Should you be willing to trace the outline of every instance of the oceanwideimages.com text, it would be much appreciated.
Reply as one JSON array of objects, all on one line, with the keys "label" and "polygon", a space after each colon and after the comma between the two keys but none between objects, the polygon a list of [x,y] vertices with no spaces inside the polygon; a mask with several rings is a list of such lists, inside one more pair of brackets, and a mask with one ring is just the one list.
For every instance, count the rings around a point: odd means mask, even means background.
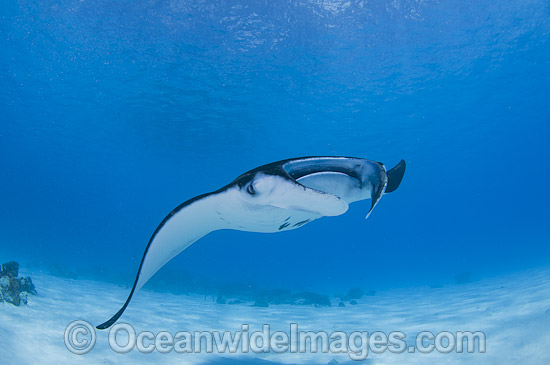
[{"label": "oceanwideimages.com text", "polygon": [[[337,331],[305,331],[300,329],[297,323],[290,324],[287,331],[273,331],[268,323],[256,330],[243,323],[238,331],[181,331],[177,332],[161,331],[155,333],[150,331],[137,331],[128,323],[120,323],[113,326],[108,332],[108,344],[113,351],[119,353],[127,353],[131,351],[169,353],[262,353],[318,353],[347,354],[351,360],[364,360],[371,354],[381,354],[387,351],[397,354],[402,353],[430,353],[436,351],[440,353],[477,353],[484,353],[486,349],[486,337],[482,331],[443,331],[436,333],[425,331],[419,332],[410,339],[402,331],[382,332],[355,331],[351,332]],[[68,350],[76,354],[84,354],[92,350],[97,339],[95,328],[85,321],[73,321],[65,329],[65,344]]]}]

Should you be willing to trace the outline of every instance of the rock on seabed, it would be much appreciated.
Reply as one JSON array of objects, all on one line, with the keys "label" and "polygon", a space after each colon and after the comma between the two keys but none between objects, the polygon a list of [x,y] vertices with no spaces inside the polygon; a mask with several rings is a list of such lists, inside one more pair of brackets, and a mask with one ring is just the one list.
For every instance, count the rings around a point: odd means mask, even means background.
[{"label": "rock on seabed", "polygon": [[19,265],[15,260],[2,264],[0,274],[0,302],[7,302],[19,307],[20,303],[27,305],[29,294],[36,295],[37,293],[34,285],[30,277],[18,277]]}]

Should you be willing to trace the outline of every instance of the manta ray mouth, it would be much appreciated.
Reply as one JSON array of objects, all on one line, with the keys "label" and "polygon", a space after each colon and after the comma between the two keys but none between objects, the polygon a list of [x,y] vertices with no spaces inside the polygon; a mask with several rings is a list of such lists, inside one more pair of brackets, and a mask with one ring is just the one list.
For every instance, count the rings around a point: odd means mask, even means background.
[{"label": "manta ray mouth", "polygon": [[311,157],[292,160],[281,165],[286,173],[298,183],[323,192],[333,194],[349,203],[370,198],[371,206],[365,218],[368,218],[370,214],[385,192],[388,182],[388,178],[384,164],[374,161],[359,158],[347,157]]},{"label": "manta ray mouth", "polygon": [[[297,160],[293,160],[281,165],[285,171],[292,179],[297,180],[306,176],[318,173],[326,172],[339,173],[345,174],[360,181],[362,180],[361,171],[362,164],[361,164],[360,159],[344,157],[313,157]],[[368,161],[378,164],[383,168],[383,164],[372,161]]]}]

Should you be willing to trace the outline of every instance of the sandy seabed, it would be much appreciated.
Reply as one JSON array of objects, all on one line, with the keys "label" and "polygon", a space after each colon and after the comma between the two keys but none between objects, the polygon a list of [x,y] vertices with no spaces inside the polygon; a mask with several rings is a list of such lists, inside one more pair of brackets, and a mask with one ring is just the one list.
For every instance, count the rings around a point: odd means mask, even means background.
[{"label": "sandy seabed", "polygon": [[423,331],[439,332],[482,331],[486,337],[486,353],[411,353],[407,351],[397,354],[387,351],[381,354],[369,352],[367,360],[353,362],[346,353],[251,353],[204,353],[178,353],[174,351],[164,354],[157,351],[147,354],[134,350],[124,354],[117,353],[108,345],[109,330],[97,331],[95,346],[85,355],[72,354],[65,346],[64,333],[68,324],[77,319],[85,320],[97,326],[116,312],[128,294],[128,288],[96,281],[66,279],[37,272],[22,271],[22,275],[31,275],[39,295],[30,297],[28,306],[17,307],[6,303],[0,303],[0,364],[116,364],[120,363],[213,364],[359,364],[550,364],[550,268],[541,268],[470,283],[433,289],[424,287],[385,291],[371,297],[363,297],[356,306],[337,307],[337,301],[330,307],[316,308],[309,306],[276,305],[265,308],[253,307],[248,303],[233,305],[220,305],[200,295],[179,295],[143,290],[136,295],[120,321],[131,324],[137,333],[167,331],[174,334],[180,331],[240,331],[242,324],[249,324],[250,333],[261,330],[263,324],[270,324],[271,332],[280,331],[290,333],[290,323],[297,323],[300,331],[343,331],[349,333],[356,331],[383,332],[401,331],[407,334],[406,345],[414,345],[416,334]]}]

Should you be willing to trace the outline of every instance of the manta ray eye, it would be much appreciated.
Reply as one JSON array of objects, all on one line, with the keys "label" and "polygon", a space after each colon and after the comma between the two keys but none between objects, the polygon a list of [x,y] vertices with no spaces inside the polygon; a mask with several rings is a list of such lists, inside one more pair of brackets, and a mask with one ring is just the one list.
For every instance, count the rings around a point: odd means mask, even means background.
[{"label": "manta ray eye", "polygon": [[250,183],[247,187],[247,192],[251,195],[255,195],[256,193],[256,191],[255,191],[252,183]]}]

